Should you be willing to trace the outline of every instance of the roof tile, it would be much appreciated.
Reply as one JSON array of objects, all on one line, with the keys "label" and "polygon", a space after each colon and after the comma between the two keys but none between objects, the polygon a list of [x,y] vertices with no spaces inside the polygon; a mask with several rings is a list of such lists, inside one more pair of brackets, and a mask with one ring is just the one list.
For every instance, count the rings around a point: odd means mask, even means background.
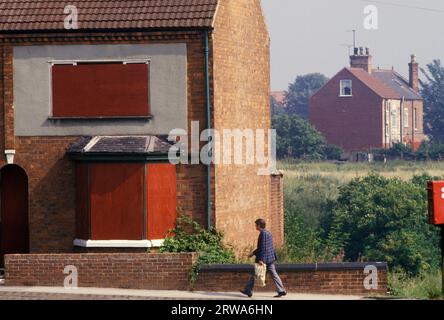
[{"label": "roof tile", "polygon": [[58,0],[0,0],[0,32],[21,31],[63,30],[63,23],[66,16],[64,9],[66,5],[74,5],[78,10],[78,21],[79,29],[118,29],[163,28],[211,27],[219,0],[135,0],[131,1],[119,0],[72,0],[68,1]]},{"label": "roof tile", "polygon": [[351,73],[368,87],[381,97],[389,99],[398,99],[399,97],[397,93],[390,87],[381,82],[378,78],[373,76],[367,72],[363,69],[357,68],[347,68]]}]

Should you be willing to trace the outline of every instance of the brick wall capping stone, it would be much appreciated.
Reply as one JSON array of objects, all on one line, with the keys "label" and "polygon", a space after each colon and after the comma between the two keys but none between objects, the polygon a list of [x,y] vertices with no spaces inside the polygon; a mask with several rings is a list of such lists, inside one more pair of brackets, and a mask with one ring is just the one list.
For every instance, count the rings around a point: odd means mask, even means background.
[{"label": "brick wall capping stone", "polygon": [[[388,266],[386,262],[366,262],[364,263],[334,263],[312,264],[276,264],[276,268],[278,272],[302,272],[325,271],[335,271],[358,270],[364,270],[368,266],[375,266],[379,270],[387,270]],[[203,273],[222,272],[238,272],[242,273],[244,272],[248,273],[252,272],[254,268],[254,264],[228,264],[222,265],[203,265],[199,268],[199,272]]]},{"label": "brick wall capping stone", "polygon": [[284,171],[280,170],[276,170],[271,172],[271,176],[275,176],[282,177],[284,176]]}]

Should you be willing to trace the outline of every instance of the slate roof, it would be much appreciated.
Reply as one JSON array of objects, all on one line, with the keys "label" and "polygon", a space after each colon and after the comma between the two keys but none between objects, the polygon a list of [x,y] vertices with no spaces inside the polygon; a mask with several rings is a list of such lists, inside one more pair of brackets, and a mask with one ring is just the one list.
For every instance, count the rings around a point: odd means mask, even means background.
[{"label": "slate roof", "polygon": [[160,154],[164,155],[168,153],[172,145],[165,137],[159,136],[89,136],[81,138],[69,147],[66,154],[73,155],[123,155],[151,155]]},{"label": "slate roof", "polygon": [[98,0],[0,0],[0,32],[17,31],[41,31],[64,30],[64,21],[68,14],[64,13],[65,6],[72,5],[78,9],[78,23],[79,29],[91,30],[98,29],[121,29],[194,28],[211,27],[217,8],[218,0]]},{"label": "slate roof", "polygon": [[397,98],[397,93],[389,87],[367,72],[363,69],[357,68],[347,68],[351,73],[373,91],[380,96],[384,98],[395,99]]},{"label": "slate roof", "polygon": [[359,68],[345,68],[357,78],[382,98],[391,99],[401,99],[403,98],[407,100],[422,100],[421,95],[412,89],[404,78],[393,70],[384,70],[376,69],[370,74],[364,70]]},{"label": "slate roof", "polygon": [[372,71],[372,75],[377,78],[383,83],[397,93],[397,97],[401,98],[403,97],[408,100],[422,100],[422,96],[417,92],[411,88],[408,81],[402,76],[393,70],[383,70],[377,69]]}]

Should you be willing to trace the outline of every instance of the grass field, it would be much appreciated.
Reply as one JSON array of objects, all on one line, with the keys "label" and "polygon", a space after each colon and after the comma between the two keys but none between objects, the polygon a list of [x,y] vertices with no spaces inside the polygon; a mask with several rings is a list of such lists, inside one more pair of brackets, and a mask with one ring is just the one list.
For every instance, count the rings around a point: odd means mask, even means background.
[{"label": "grass field", "polygon": [[289,181],[296,178],[302,177],[313,176],[324,177],[336,180],[340,183],[347,183],[353,178],[365,176],[372,172],[375,172],[387,178],[397,177],[403,180],[409,180],[415,175],[419,175],[423,173],[427,173],[432,176],[444,176],[444,162],[415,162],[397,161],[386,163],[346,163],[340,164],[325,162],[304,163],[300,162],[284,161],[278,162],[278,168],[284,172],[285,178]]},{"label": "grass field", "polygon": [[290,161],[280,161],[278,164],[278,169],[284,172],[284,186],[285,202],[297,203],[303,210],[307,226],[316,227],[328,201],[335,200],[338,195],[339,187],[351,181],[352,179],[366,176],[371,173],[376,173],[387,178],[398,178],[406,181],[411,179],[414,175],[420,175],[426,173],[433,177],[444,177],[444,162],[414,162],[398,161],[386,163],[344,163],[339,164],[328,162],[313,162],[313,163]]}]

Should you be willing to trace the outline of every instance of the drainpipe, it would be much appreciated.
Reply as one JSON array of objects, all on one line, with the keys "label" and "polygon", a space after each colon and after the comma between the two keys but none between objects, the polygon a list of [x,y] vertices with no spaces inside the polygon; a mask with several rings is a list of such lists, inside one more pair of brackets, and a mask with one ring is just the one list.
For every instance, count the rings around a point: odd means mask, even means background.
[{"label": "drainpipe", "polygon": [[[415,120],[415,109],[413,99],[411,103],[412,117],[412,145],[414,149],[415,143],[415,129],[416,125]],[[444,291],[444,286],[443,289]]]},{"label": "drainpipe", "polygon": [[[211,128],[211,105],[210,86],[209,63],[209,34],[208,30],[204,30],[204,44],[205,66],[205,98],[207,118],[207,129],[210,130]],[[210,230],[211,228],[211,160],[207,167],[207,229]],[[209,137],[209,141],[211,147],[211,141],[210,142],[211,137]],[[209,150],[213,150],[210,146]]]},{"label": "drainpipe", "polygon": [[400,137],[400,141],[403,145],[404,143],[404,112],[405,102],[405,98],[403,95],[401,102],[400,112],[401,116],[401,120]]}]

